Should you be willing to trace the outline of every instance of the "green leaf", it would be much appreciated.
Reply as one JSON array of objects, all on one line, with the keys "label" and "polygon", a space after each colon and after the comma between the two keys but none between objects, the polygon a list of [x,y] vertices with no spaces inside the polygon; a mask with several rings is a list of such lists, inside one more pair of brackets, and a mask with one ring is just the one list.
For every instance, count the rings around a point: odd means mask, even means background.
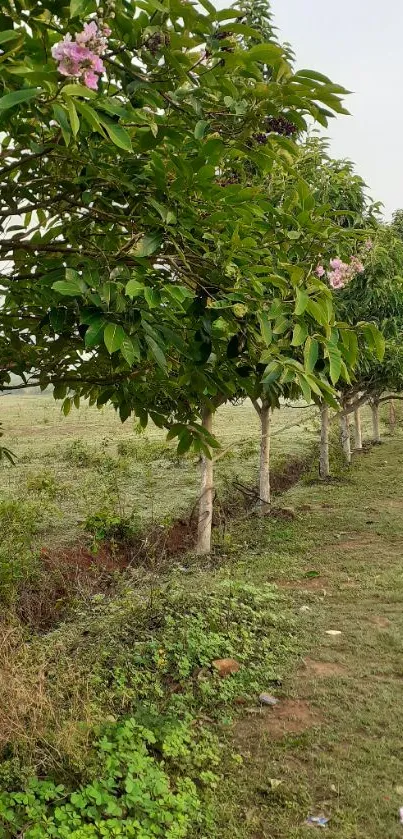
[{"label": "green leaf", "polygon": [[137,243],[135,247],[132,252],[134,256],[141,258],[147,257],[151,255],[160,247],[162,240],[161,234],[149,234],[143,236]]},{"label": "green leaf", "polygon": [[340,377],[341,369],[341,363],[342,363],[340,350],[332,344],[328,343],[326,346],[326,353],[329,359],[330,375],[330,380],[334,386]]},{"label": "green leaf", "polygon": [[308,381],[303,374],[298,374],[298,381],[305,401],[308,405],[311,400],[311,389]]},{"label": "green leaf", "polygon": [[77,113],[74,103],[71,99],[67,99],[66,104],[67,108],[72,132],[74,137],[76,137],[78,133],[80,125],[79,119]]},{"label": "green leaf", "polygon": [[62,88],[61,93],[65,96],[80,96],[84,98],[90,99],[96,98],[97,95],[95,91],[86,87],[86,86],[79,84],[67,84]]},{"label": "green leaf", "polygon": [[110,354],[120,349],[124,340],[127,336],[122,326],[113,323],[109,323],[104,330],[104,342],[107,349]]},{"label": "green leaf", "polygon": [[261,313],[259,316],[259,321],[263,338],[267,346],[270,346],[272,342],[272,328],[269,319],[265,313]]},{"label": "green leaf", "polygon": [[125,151],[132,152],[132,143],[130,135],[126,129],[118,123],[113,122],[100,117],[100,121],[106,130],[111,140],[116,146]]},{"label": "green leaf", "polygon": [[73,18],[79,16],[85,7],[86,3],[86,0],[70,0],[70,18]]},{"label": "green leaf", "polygon": [[316,322],[324,326],[329,326],[328,312],[326,304],[322,301],[316,301],[311,298],[309,298],[306,309],[312,316]]},{"label": "green leaf", "polygon": [[73,400],[70,396],[63,401],[62,406],[62,411],[65,417],[66,416],[70,413],[73,404]]},{"label": "green leaf", "polygon": [[250,59],[268,64],[275,62],[282,58],[282,49],[278,46],[272,44],[264,43],[253,46],[248,52],[246,56]]},{"label": "green leaf", "polygon": [[24,88],[4,95],[0,99],[0,112],[11,108],[35,98],[41,92],[39,88]]},{"label": "green leaf", "polygon": [[295,313],[297,316],[302,315],[305,311],[307,307],[309,301],[309,297],[307,293],[297,287],[296,292],[296,298]]},{"label": "green leaf", "polygon": [[140,360],[141,354],[140,349],[140,345],[137,337],[131,338],[126,335],[120,347],[120,352],[125,359],[131,368],[136,360]]},{"label": "green leaf", "polygon": [[87,330],[85,334],[85,345],[88,349],[98,345],[102,342],[104,330],[107,323],[106,319],[101,316],[93,319]]},{"label": "green leaf", "polygon": [[178,455],[182,455],[186,453],[190,448],[192,444],[193,440],[192,435],[185,429],[179,436],[179,441],[177,447],[177,451]]},{"label": "green leaf", "polygon": [[197,140],[201,140],[204,136],[205,132],[206,129],[209,124],[206,120],[199,120],[196,124],[194,131],[194,135]]},{"label": "green leaf", "polygon": [[131,299],[144,293],[145,287],[143,283],[134,278],[130,279],[126,286],[125,292]]},{"label": "green leaf", "polygon": [[6,42],[17,39],[25,34],[23,30],[5,30],[0,33],[0,44],[6,43]]},{"label": "green leaf", "polygon": [[271,361],[267,366],[264,372],[263,376],[262,381],[265,385],[269,385],[278,380],[282,372],[282,365],[276,361]]},{"label": "green leaf", "polygon": [[71,138],[71,130],[69,121],[66,112],[62,106],[55,104],[52,109],[55,119],[60,126],[62,130],[64,140],[66,145],[69,145]]},{"label": "green leaf", "polygon": [[150,309],[159,307],[161,303],[161,298],[160,294],[158,290],[151,287],[145,287],[144,292],[144,296],[148,305]]},{"label": "green leaf", "polygon": [[293,334],[291,342],[292,346],[298,346],[302,345],[305,341],[307,337],[308,331],[306,324],[296,323],[294,327]]},{"label": "green leaf", "polygon": [[382,361],[385,353],[385,340],[382,334],[374,324],[370,323],[359,323],[358,326],[361,326],[365,337],[371,350],[374,350],[379,360]]},{"label": "green leaf", "polygon": [[273,334],[282,334],[287,331],[290,326],[290,321],[284,316],[282,315],[276,319],[273,329]]},{"label": "green leaf", "polygon": [[304,364],[306,372],[312,373],[315,367],[316,363],[318,359],[319,350],[319,346],[318,342],[314,339],[312,337],[308,336],[305,343],[304,350]]},{"label": "green leaf", "polygon": [[87,123],[97,132],[102,134],[104,133],[96,111],[87,104],[78,99],[75,104],[76,108],[84,117]]},{"label": "green leaf", "polygon": [[66,279],[54,282],[52,286],[52,289],[65,296],[74,296],[81,295],[86,291],[87,287],[80,275],[73,269],[66,269],[65,273]]},{"label": "green leaf", "polygon": [[148,345],[159,367],[166,373],[167,367],[167,362],[164,354],[161,348],[156,342],[150,335],[146,335],[145,338]]}]

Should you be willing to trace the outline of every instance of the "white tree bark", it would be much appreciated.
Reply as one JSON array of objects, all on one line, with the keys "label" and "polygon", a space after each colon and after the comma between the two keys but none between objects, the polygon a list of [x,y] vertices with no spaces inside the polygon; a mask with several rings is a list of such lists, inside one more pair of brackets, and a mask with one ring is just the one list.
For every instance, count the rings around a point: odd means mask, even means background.
[{"label": "white tree bark", "polygon": [[390,400],[389,405],[389,422],[390,430],[391,434],[394,434],[396,429],[396,414],[395,405],[393,400]]},{"label": "white tree bark", "polygon": [[354,412],[354,416],[355,448],[357,450],[362,450],[363,446],[362,445],[362,434],[361,415],[360,408],[356,408]]},{"label": "white tree bark", "polygon": [[260,455],[259,490],[259,499],[260,509],[262,513],[270,505],[271,499],[270,476],[270,409],[269,405],[266,401],[262,400],[262,405],[260,411],[261,432]]},{"label": "white tree bark", "polygon": [[340,416],[340,425],[341,441],[344,457],[347,464],[350,465],[351,463],[351,451],[350,434],[349,419],[348,414],[343,414],[343,412]]},{"label": "white tree bark", "polygon": [[379,408],[379,403],[376,399],[372,401],[371,408],[372,413],[373,433],[373,443],[381,443],[380,427]]},{"label": "white tree bark", "polygon": [[330,476],[329,447],[329,408],[326,402],[322,402],[321,409],[321,425],[320,448],[319,473],[320,478],[324,480]]},{"label": "white tree bark", "polygon": [[[211,551],[211,541],[213,510],[214,477],[213,470],[213,460],[203,455],[201,462],[201,491],[199,505],[198,532],[196,547],[196,555],[208,555]],[[202,414],[202,423],[204,428],[212,434],[213,414],[209,408],[205,407]]]}]

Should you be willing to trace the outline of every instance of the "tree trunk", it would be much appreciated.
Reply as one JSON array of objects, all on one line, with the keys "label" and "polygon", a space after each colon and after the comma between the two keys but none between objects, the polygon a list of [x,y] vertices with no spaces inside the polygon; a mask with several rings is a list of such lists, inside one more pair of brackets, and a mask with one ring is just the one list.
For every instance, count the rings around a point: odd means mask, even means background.
[{"label": "tree trunk", "polygon": [[343,412],[340,416],[340,425],[341,439],[342,447],[346,463],[349,465],[351,464],[351,453],[350,434],[349,419],[348,414],[343,414]]},{"label": "tree trunk", "polygon": [[[201,492],[199,504],[198,533],[196,547],[196,555],[202,555],[210,554],[211,549],[211,540],[213,509],[214,478],[213,475],[213,461],[203,454],[201,462]],[[212,434],[213,414],[209,408],[205,407],[202,414],[202,423],[204,428]]]},{"label": "tree trunk", "polygon": [[260,412],[261,432],[260,456],[259,491],[259,498],[260,510],[262,515],[269,504],[271,500],[270,493],[270,408],[267,402],[263,400]]},{"label": "tree trunk", "polygon": [[373,443],[380,443],[381,441],[380,431],[379,408],[379,404],[378,400],[373,400],[371,406],[372,415],[373,431]]},{"label": "tree trunk", "polygon": [[389,420],[390,434],[394,434],[396,430],[396,414],[395,405],[393,400],[390,400],[389,405]]},{"label": "tree trunk", "polygon": [[330,475],[329,450],[329,408],[326,402],[322,402],[321,409],[321,425],[320,448],[319,475],[321,479],[326,480]]},{"label": "tree trunk", "polygon": [[355,441],[355,450],[362,450],[362,436],[361,415],[360,408],[356,408],[354,412],[354,419]]}]

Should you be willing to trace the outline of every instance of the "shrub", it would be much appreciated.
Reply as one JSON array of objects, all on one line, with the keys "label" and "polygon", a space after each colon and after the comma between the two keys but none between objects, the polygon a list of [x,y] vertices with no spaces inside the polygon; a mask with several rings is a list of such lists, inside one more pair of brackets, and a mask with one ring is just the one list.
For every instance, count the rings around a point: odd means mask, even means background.
[{"label": "shrub", "polygon": [[[197,774],[199,782],[213,784],[216,777],[206,768],[211,762],[211,743],[205,754],[206,770],[200,772],[200,759],[194,765],[192,759],[195,737],[189,723],[167,720],[154,716],[145,721],[132,718],[107,726],[93,756],[89,781],[73,791],[51,781],[33,779],[23,791],[0,794],[0,823],[3,837],[9,839],[23,835],[27,839],[43,839],[56,836],[60,839],[85,839],[89,837],[135,837],[139,839],[154,839],[159,836],[168,839],[180,839],[194,835],[193,826],[202,820],[203,809],[200,794],[191,775]],[[196,754],[200,758],[200,749]]]},{"label": "shrub", "polygon": [[129,517],[122,516],[118,513],[105,509],[103,509],[86,517],[84,524],[84,529],[93,536],[96,543],[104,540],[120,542],[129,541],[138,533],[139,527],[139,522],[133,515]]}]

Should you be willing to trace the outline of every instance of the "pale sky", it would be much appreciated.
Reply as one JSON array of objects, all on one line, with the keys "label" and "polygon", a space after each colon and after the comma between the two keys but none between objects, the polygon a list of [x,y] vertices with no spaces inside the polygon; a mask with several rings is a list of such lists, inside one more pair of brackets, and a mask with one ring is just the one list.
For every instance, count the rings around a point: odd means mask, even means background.
[{"label": "pale sky", "polygon": [[[316,69],[354,93],[347,98],[346,105],[352,116],[341,116],[331,122],[326,134],[331,140],[331,154],[335,157],[348,157],[355,162],[357,171],[367,183],[372,198],[384,202],[384,214],[389,218],[395,209],[403,206],[403,0],[272,0],[272,9],[281,40],[290,42],[296,54],[297,68]],[[217,6],[231,5],[217,0]]]}]

